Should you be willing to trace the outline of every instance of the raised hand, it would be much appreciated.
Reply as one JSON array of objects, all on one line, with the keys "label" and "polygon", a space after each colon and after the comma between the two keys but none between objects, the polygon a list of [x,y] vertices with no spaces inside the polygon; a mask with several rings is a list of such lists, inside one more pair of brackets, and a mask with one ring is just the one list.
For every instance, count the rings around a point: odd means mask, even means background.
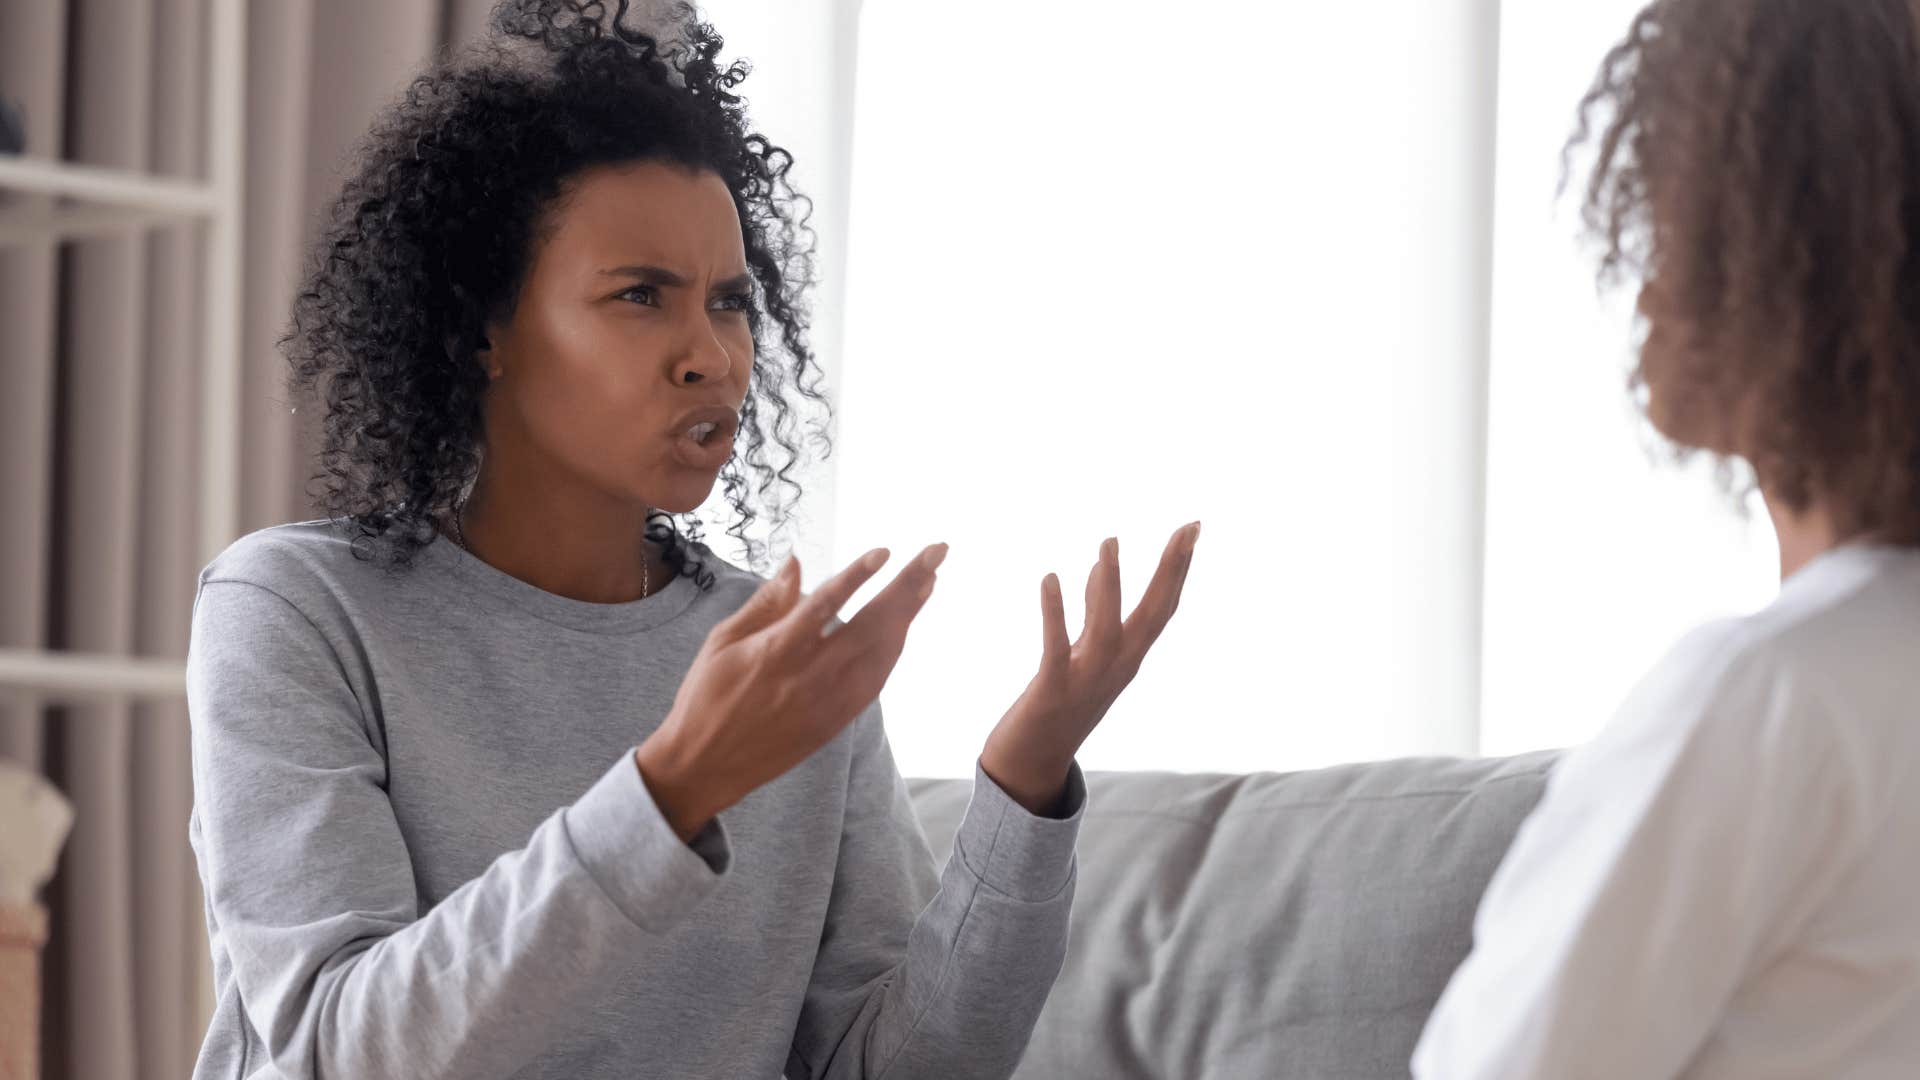
[{"label": "raised hand", "polygon": [[1068,645],[1059,580],[1049,573],[1041,584],[1043,648],[1039,671],[989,735],[979,763],[986,774],[1031,812],[1048,815],[1060,800],[1073,759],[1082,744],[1139,669],[1147,653],[1176,610],[1200,529],[1198,520],[1175,532],[1164,550],[1154,576],[1138,606],[1123,623],[1119,613],[1121,591],[1117,539],[1108,539],[1087,583],[1085,624],[1077,640]]},{"label": "raised hand", "polygon": [[929,597],[947,544],[929,547],[849,621],[828,633],[829,620],[887,560],[887,549],[873,550],[807,596],[799,592],[799,562],[793,558],[737,611],[714,626],[691,666],[661,727],[636,750],[636,763],[649,790],[682,841],[692,838],[712,817],[814,753],[876,699],[901,654],[910,625]]}]

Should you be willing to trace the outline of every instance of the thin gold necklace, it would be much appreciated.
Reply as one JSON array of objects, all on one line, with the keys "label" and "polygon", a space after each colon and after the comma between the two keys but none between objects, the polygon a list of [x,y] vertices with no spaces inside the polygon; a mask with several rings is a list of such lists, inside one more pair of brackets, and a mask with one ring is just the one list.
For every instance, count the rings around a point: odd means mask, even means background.
[{"label": "thin gold necklace", "polygon": [[[464,550],[472,554],[464,536],[463,522],[464,512],[464,499],[456,509],[454,517],[455,542]],[[643,599],[650,595],[650,570],[643,551],[642,567],[643,571],[643,590],[642,595],[639,599]]]}]

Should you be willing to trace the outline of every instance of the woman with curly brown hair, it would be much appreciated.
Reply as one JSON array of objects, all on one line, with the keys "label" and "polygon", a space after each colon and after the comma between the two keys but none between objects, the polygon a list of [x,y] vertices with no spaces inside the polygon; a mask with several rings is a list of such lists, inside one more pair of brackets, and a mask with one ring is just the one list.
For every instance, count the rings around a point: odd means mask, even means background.
[{"label": "woman with curly brown hair", "polygon": [[1475,922],[1475,945],[1435,1010],[1412,1062],[1426,1078],[1909,1077],[1920,1066],[1920,591],[1920,7],[1911,0],[1658,0],[1606,59],[1581,111],[1580,144],[1602,117],[1585,218],[1605,243],[1602,278],[1637,281],[1645,333],[1633,382],[1651,424],[1679,448],[1745,463],[1777,526],[1782,582],[1777,600],[1755,615],[1710,624],[1685,637],[1634,691],[1601,736],[1567,755],[1490,885]]},{"label": "woman with curly brown hair", "polygon": [[[1116,543],[1092,570],[1083,635],[1068,643],[1057,578],[1041,582],[1041,669],[987,737],[950,861],[937,870],[892,757],[877,697],[932,589],[945,544],[926,549],[844,624],[835,614],[887,559],[879,548],[805,594],[793,559],[770,578],[729,564],[672,520],[700,507],[720,477],[746,525],[744,462],[766,488],[792,483],[788,388],[817,401],[803,299],[811,274],[804,202],[787,186],[788,155],[749,129],[736,87],[747,71],[714,62],[722,41],[689,10],[642,33],[626,8],[566,0],[509,0],[495,12],[496,43],[425,72],[377,122],[319,240],[286,341],[297,387],[321,397],[324,519],[265,528],[233,543],[201,572],[187,668],[196,800],[188,828],[204,884],[217,1002],[196,1077],[511,1077],[1004,1078],[1014,1069],[1063,960],[1086,790],[1075,756],[1175,611],[1198,524],[1177,531],[1134,613],[1121,619]],[[789,462],[765,463],[762,420]]]}]

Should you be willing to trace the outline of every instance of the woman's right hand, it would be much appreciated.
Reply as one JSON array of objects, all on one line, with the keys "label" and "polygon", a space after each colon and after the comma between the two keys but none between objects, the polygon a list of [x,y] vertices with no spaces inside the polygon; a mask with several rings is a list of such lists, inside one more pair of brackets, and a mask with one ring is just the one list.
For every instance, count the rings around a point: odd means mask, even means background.
[{"label": "woman's right hand", "polygon": [[889,551],[877,548],[808,595],[799,591],[800,567],[793,557],[738,610],[714,626],[692,664],[663,723],[635,752],[636,764],[649,791],[676,834],[687,842],[720,812],[804,760],[842,730],[877,697],[902,652],[909,627],[930,593],[947,544],[931,545],[851,619],[828,635],[827,622],[886,561]]}]

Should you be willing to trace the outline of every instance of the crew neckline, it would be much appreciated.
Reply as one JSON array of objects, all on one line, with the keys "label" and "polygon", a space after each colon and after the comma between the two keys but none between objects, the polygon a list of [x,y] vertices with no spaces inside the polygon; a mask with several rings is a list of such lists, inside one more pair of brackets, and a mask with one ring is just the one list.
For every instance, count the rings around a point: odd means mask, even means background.
[{"label": "crew neckline", "polygon": [[1781,582],[1779,593],[1783,597],[1809,591],[1819,591],[1822,585],[1854,575],[1870,575],[1889,566],[1903,563],[1920,564],[1920,548],[1874,541],[1852,540],[1839,543],[1815,554]]},{"label": "crew neckline", "polygon": [[[652,594],[630,601],[611,603],[584,601],[552,593],[500,570],[442,535],[427,545],[423,554],[468,588],[469,594],[500,610],[531,615],[544,621],[583,632],[608,634],[637,632],[655,628],[684,613],[701,591],[694,578],[681,573]],[[681,537],[682,544],[699,555],[706,568],[717,573],[717,560],[706,544]]]}]

